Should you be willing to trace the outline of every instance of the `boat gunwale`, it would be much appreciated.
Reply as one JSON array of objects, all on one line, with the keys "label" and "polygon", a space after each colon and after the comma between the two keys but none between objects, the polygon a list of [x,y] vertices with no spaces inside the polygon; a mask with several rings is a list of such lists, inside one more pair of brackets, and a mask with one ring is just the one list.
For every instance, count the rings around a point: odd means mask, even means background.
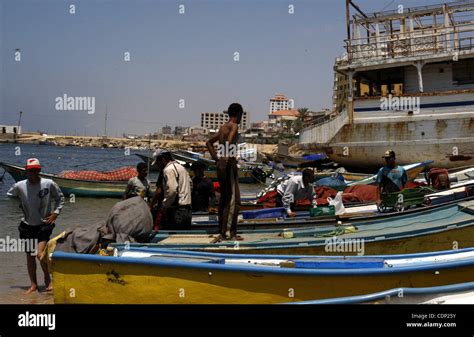
[{"label": "boat gunwale", "polygon": [[[172,268],[201,269],[207,271],[220,271],[271,274],[282,274],[290,276],[309,275],[315,276],[322,275],[326,276],[329,275],[341,276],[346,275],[378,275],[397,274],[413,272],[423,272],[433,270],[439,271],[440,270],[474,266],[474,257],[452,261],[435,262],[392,268],[357,268],[335,269],[313,269],[264,266],[210,263],[155,260],[151,257],[140,258],[126,257],[107,256],[73,253],[59,252],[52,253],[53,263],[55,260],[88,262],[97,263],[143,265]],[[179,254],[180,252],[167,251],[168,254]],[[450,253],[455,254],[463,250],[455,250]],[[409,254],[404,257],[415,256],[418,254]],[[311,258],[315,258],[318,256],[305,256]],[[474,248],[469,248],[468,251],[474,251]],[[432,256],[438,256],[435,251]],[[244,254],[241,259],[247,258]],[[444,253],[443,255],[449,255],[449,253]]]},{"label": "boat gunwale", "polygon": [[398,296],[401,292],[405,298],[408,295],[422,295],[441,294],[445,295],[461,291],[474,290],[474,282],[467,282],[463,283],[459,283],[440,286],[415,288],[411,287],[402,287],[386,290],[379,292],[361,295],[315,300],[282,303],[280,304],[297,305],[309,305],[332,304],[354,304],[365,303],[378,300],[383,299],[387,296]]},{"label": "boat gunwale", "polygon": [[[95,183],[106,184],[121,185],[126,184],[128,180],[119,180],[121,181],[114,180],[109,181],[91,180],[86,180],[69,178],[61,177],[56,174],[42,172],[41,171],[40,176],[47,178],[58,180],[62,180],[74,182],[80,182]],[[4,162],[0,162],[0,166],[10,173],[7,168],[11,168],[16,172],[24,172],[25,168],[16,165],[10,164]]]}]

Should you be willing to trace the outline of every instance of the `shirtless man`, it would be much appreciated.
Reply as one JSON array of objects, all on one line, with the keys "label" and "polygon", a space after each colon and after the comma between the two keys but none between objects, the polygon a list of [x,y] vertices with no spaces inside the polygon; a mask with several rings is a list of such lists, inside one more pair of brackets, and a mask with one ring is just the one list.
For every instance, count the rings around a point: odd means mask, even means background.
[{"label": "shirtless man", "polygon": [[[227,235],[227,230],[230,230],[230,240],[243,240],[237,233],[237,222],[240,205],[240,193],[238,179],[237,154],[237,148],[238,128],[242,118],[243,110],[242,106],[237,103],[232,103],[228,109],[229,121],[220,128],[217,134],[208,140],[206,145],[212,157],[216,163],[218,180],[220,185],[221,194],[218,211],[218,216],[220,231],[220,240],[224,240],[229,239]],[[219,144],[218,155],[214,147],[215,142]]]}]

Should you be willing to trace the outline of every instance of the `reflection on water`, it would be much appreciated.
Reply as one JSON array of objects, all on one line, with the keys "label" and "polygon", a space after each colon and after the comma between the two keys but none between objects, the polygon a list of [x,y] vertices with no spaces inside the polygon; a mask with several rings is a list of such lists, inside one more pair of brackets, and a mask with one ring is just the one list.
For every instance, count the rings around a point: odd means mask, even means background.
[{"label": "reflection on water", "polygon": [[[0,144],[0,161],[17,164],[23,166],[27,158],[34,157],[38,158],[42,163],[44,172],[55,173],[65,170],[91,169],[96,170],[110,170],[124,166],[134,166],[141,160],[134,155],[126,155],[124,150],[110,149],[100,149],[27,145]],[[34,304],[53,303],[52,293],[41,292],[28,295],[23,295],[30,285],[27,272],[25,253],[0,252],[0,303],[29,303]],[[109,210],[119,199],[76,198],[73,204],[67,199],[62,213],[58,218],[52,235],[54,236],[66,229],[91,225],[106,220]],[[18,238],[18,225],[22,214],[17,201],[6,196],[7,189],[15,182],[7,173],[0,183],[0,212],[1,216],[0,231],[0,238],[13,237]],[[41,268],[38,263],[37,273],[40,290],[44,284]],[[241,186],[244,193],[258,189],[259,185]],[[16,146],[20,146],[21,153],[20,157],[15,155]],[[0,168],[0,178],[4,172]]]}]

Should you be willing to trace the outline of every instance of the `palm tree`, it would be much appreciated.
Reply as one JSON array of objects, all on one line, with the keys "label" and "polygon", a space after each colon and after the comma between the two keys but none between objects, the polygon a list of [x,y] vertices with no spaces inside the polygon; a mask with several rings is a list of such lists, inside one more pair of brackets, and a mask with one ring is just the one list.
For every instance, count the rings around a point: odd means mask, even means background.
[{"label": "palm tree", "polygon": [[305,107],[298,109],[298,114],[299,112],[298,119],[294,121],[293,128],[296,133],[300,131],[303,128],[306,117],[308,115],[309,111],[309,109]]}]

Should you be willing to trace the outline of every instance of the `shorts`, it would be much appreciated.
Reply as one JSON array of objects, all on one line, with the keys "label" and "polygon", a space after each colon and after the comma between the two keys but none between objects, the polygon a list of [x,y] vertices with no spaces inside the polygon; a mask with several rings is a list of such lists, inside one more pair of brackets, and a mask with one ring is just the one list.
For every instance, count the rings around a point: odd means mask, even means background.
[{"label": "shorts", "polygon": [[55,224],[48,224],[36,226],[31,226],[27,224],[22,221],[18,227],[20,234],[20,239],[36,239],[38,242],[49,241],[50,237],[55,226]]}]

